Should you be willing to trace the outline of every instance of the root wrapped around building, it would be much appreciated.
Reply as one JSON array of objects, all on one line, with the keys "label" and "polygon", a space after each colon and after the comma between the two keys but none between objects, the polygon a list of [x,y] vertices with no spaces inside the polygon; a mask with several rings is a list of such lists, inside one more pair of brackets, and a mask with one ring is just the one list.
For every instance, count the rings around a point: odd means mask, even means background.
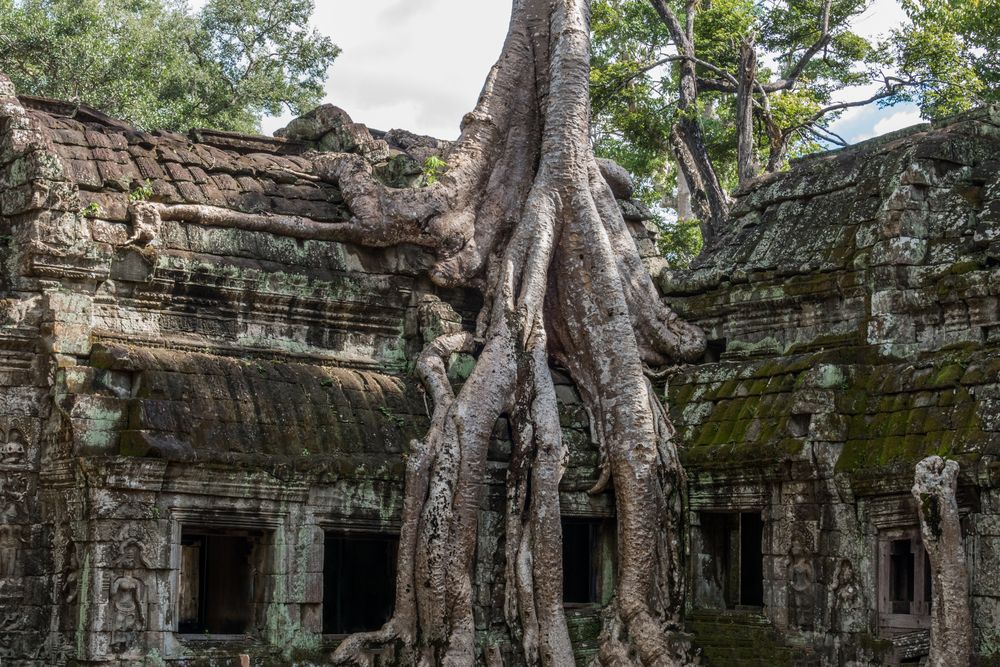
[{"label": "root wrapped around building", "polygon": [[[564,454],[550,363],[567,368],[592,418],[591,429],[601,448],[603,474],[594,494],[614,486],[618,521],[618,581],[611,613],[607,616],[598,660],[605,664],[670,665],[684,659],[684,648],[671,642],[670,630],[679,628],[682,589],[679,557],[682,477],[669,419],[643,368],[699,356],[705,345],[701,331],[679,320],[658,295],[588,142],[589,4],[584,0],[517,0],[501,57],[490,73],[476,108],[464,118],[461,137],[444,156],[448,170],[431,186],[415,190],[388,189],[376,181],[362,156],[331,155],[318,166],[322,177],[338,184],[354,216],[343,228],[362,244],[418,243],[433,248],[438,259],[431,276],[441,286],[478,286],[484,297],[474,341],[462,334],[448,334],[429,344],[419,368],[435,402],[430,431],[409,453],[394,616],[381,631],[348,638],[334,657],[342,663],[361,662],[365,651],[376,645],[395,645],[404,664],[470,665],[477,659],[471,580],[488,440],[500,415],[509,415],[515,446],[507,478],[506,557],[506,619],[527,664],[566,665],[574,661],[563,610],[559,487]],[[451,352],[480,346],[474,371],[454,396],[441,363]]]}]

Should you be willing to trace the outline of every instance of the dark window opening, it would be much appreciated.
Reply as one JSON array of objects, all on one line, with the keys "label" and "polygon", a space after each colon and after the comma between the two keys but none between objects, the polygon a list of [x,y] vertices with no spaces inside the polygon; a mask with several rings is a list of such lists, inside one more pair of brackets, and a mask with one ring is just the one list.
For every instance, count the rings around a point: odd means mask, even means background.
[{"label": "dark window opening", "polygon": [[891,633],[929,628],[932,591],[929,559],[920,539],[919,528],[885,530],[879,537],[879,616],[881,630]]},{"label": "dark window opening", "polygon": [[389,619],[393,611],[395,598],[396,561],[398,536],[363,534],[331,533],[326,536],[324,560],[323,632],[327,634],[341,634],[377,630]]},{"label": "dark window opening", "polygon": [[564,518],[562,522],[563,601],[566,606],[589,606],[607,603],[612,595],[614,582],[615,525],[613,521],[597,518]]},{"label": "dark window opening", "polygon": [[914,554],[911,549],[911,540],[892,540],[890,548],[890,601],[893,613],[909,614],[914,600],[915,574],[915,561]]},{"label": "dark window opening", "polygon": [[260,536],[246,532],[213,530],[183,529],[181,546],[178,632],[186,634],[213,634],[226,635],[247,633],[251,628],[256,570],[255,564],[259,557]]},{"label": "dark window opening", "polygon": [[924,555],[924,585],[922,591],[922,600],[926,605],[926,610],[928,615],[932,607],[932,586],[931,567],[929,557],[925,550]]},{"label": "dark window opening", "polygon": [[719,361],[726,350],[727,346],[727,339],[722,338],[720,339],[716,339],[708,340],[706,344],[706,348],[700,363],[714,363]]},{"label": "dark window opening", "polygon": [[763,521],[760,514],[744,513],[741,516],[740,543],[740,605],[763,607]]},{"label": "dark window opening", "polygon": [[599,602],[597,565],[599,558],[599,526],[596,522],[576,520],[564,520],[562,525],[563,539],[562,543],[563,555],[563,599],[566,604],[590,604]]},{"label": "dark window opening", "polygon": [[763,521],[759,513],[727,513],[705,512],[700,515],[700,529],[697,536],[695,551],[695,572],[694,591],[695,603],[698,607],[724,609],[742,606],[763,607],[764,591],[763,552]]}]

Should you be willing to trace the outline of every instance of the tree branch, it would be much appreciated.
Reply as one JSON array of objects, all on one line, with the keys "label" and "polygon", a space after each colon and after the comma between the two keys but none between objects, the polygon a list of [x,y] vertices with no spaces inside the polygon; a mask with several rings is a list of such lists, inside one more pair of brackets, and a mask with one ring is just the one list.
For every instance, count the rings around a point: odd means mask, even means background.
[{"label": "tree branch", "polygon": [[829,142],[841,147],[845,147],[849,144],[845,139],[838,134],[820,126],[815,125],[798,128],[794,128],[791,132],[801,131],[822,142]]},{"label": "tree branch", "polygon": [[[708,62],[692,56],[680,54],[665,57],[642,66],[634,72],[623,78],[612,88],[607,93],[611,94],[620,90],[640,76],[658,67],[672,62],[689,61],[712,71],[726,78],[732,85],[728,85],[720,81],[716,80],[698,78],[699,86],[709,90],[717,90],[721,92],[735,92],[736,78],[730,73]],[[725,89],[715,87],[711,84],[717,84],[721,87],[725,85]],[[703,82],[710,85],[702,86]]]},{"label": "tree branch", "polygon": [[832,0],[825,0],[820,20],[820,36],[803,54],[793,67],[785,78],[768,84],[764,84],[764,88],[769,92],[791,89],[795,85],[807,66],[814,56],[826,47],[830,40],[830,19]]},{"label": "tree branch", "polygon": [[687,34],[674,13],[666,3],[662,0],[650,0],[652,5],[667,27],[679,51],[687,51],[689,44]]},{"label": "tree branch", "polygon": [[863,106],[896,94],[900,88],[919,85],[919,82],[911,80],[904,80],[893,77],[884,77],[885,88],[868,98],[861,100],[837,103],[823,108],[814,113],[802,126],[810,124],[815,122],[825,115],[829,113],[854,107]]}]

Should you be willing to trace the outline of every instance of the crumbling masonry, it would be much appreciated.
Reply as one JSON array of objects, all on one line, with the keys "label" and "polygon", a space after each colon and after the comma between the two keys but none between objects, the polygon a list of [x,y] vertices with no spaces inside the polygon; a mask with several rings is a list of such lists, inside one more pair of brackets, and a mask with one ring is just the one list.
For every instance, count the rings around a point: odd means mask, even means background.
[{"label": "crumbling masonry", "polygon": [[[323,225],[350,217],[336,188],[312,175],[314,150],[364,154],[389,184],[419,186],[422,163],[443,144],[401,131],[373,134],[330,107],[294,123],[282,139],[215,132],[145,133],[83,107],[21,96],[0,77],[0,656],[5,664],[241,664],[323,664],[344,633],[377,627],[391,610],[391,582],[407,443],[427,429],[429,405],[410,371],[416,353],[442,330],[472,328],[478,295],[434,288],[424,276],[432,258],[415,246],[375,251],[322,239]],[[729,228],[690,270],[672,271],[660,265],[626,178],[609,166],[606,173],[665,296],[682,317],[703,326],[711,342],[705,360],[661,374],[689,473],[687,500],[687,626],[709,665],[882,665],[916,660],[927,654],[934,588],[913,494],[914,464],[932,453],[959,462],[957,505],[969,577],[974,661],[1000,665],[1000,271],[1000,112],[985,110],[807,159],[741,193]],[[571,459],[562,487],[568,616],[580,662],[594,650],[600,610],[614,588],[614,506],[609,494],[587,495],[598,476],[597,453],[574,389],[566,379],[557,387]],[[511,445],[501,422],[490,451],[492,484],[482,509],[476,575],[477,622],[483,641],[503,641],[503,476]],[[194,221],[183,212],[188,203],[217,207],[218,218]],[[471,359],[452,358],[449,376],[460,383]]]}]

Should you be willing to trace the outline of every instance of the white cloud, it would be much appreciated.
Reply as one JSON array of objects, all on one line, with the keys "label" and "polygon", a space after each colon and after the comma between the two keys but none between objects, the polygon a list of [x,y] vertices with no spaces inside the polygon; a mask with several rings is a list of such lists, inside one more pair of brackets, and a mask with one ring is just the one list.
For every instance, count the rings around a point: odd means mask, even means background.
[{"label": "white cloud", "polygon": [[855,32],[863,37],[870,39],[886,36],[893,29],[901,28],[906,20],[906,16],[898,0],[875,0],[863,13],[854,19],[851,26]]},{"label": "white cloud", "polygon": [[916,109],[905,109],[894,113],[887,117],[880,119],[874,126],[874,136],[877,136],[922,123],[924,122],[919,113]]},{"label": "white cloud", "polygon": [[[443,138],[456,138],[461,117],[473,108],[485,77],[500,52],[509,19],[512,0],[317,0],[313,25],[344,49],[330,70],[324,100],[342,107],[357,121],[379,129],[398,127]],[[854,30],[866,37],[882,35],[901,24],[905,17],[897,0],[877,0],[854,21]],[[853,142],[880,132],[886,112],[872,106],[846,110],[832,128]],[[860,100],[873,94],[875,87],[860,87],[841,92],[836,101]],[[263,130],[268,133],[287,124],[290,116],[264,119]]]},{"label": "white cloud", "polygon": [[[489,69],[499,55],[508,25],[511,5],[509,0],[368,0],[318,0],[313,21],[316,28],[333,39],[344,50],[330,69],[325,101],[342,107],[357,121],[382,130],[396,127],[448,139],[457,137],[462,116],[473,108]],[[287,123],[288,118],[264,119],[263,130],[270,133]]]}]

